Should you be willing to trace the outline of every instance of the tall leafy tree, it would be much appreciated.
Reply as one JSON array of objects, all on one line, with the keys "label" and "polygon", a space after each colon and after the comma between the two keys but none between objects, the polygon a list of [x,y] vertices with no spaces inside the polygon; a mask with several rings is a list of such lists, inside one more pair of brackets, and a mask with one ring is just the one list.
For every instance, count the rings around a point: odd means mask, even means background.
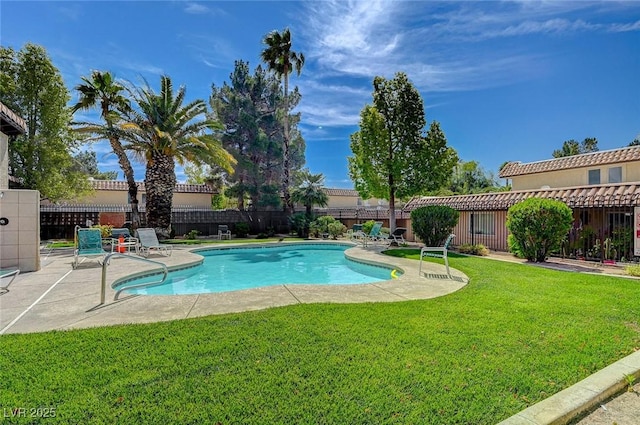
[{"label": "tall leafy tree", "polygon": [[351,148],[353,155],[348,158],[350,175],[360,196],[365,199],[372,196],[389,200],[390,216],[390,227],[393,231],[396,225],[395,208],[396,199],[412,196],[442,187],[447,181],[458,159],[455,151],[447,145],[447,140],[438,123],[434,121],[425,135],[425,121],[423,101],[419,93],[404,73],[397,73],[391,81],[378,76],[374,80],[373,105],[366,105],[361,113],[360,129],[351,135]]},{"label": "tall leafy tree", "polygon": [[90,190],[86,175],[79,170],[71,153],[80,145],[69,128],[71,113],[67,105],[69,94],[58,69],[54,66],[43,47],[28,43],[21,50],[16,52],[11,48],[0,47],[0,100],[27,121],[28,130],[26,134],[14,138],[11,142],[9,153],[9,173],[18,180],[23,188],[39,190],[42,197],[53,201],[76,198]]},{"label": "tall leafy tree", "polygon": [[[213,85],[210,100],[213,118],[221,122],[223,127],[218,134],[224,146],[238,161],[233,175],[227,178],[231,186],[226,194],[236,197],[240,209],[245,209],[244,199],[251,199],[251,207],[274,208],[281,205],[280,194],[284,172],[282,137],[283,131],[282,122],[276,111],[282,109],[283,99],[279,79],[265,71],[259,65],[251,75],[248,63],[238,60],[229,80],[218,87]],[[299,118],[298,114],[289,116],[290,134],[289,169],[291,173],[301,168],[304,163],[304,141],[296,128]],[[289,106],[296,105],[301,97],[295,89],[289,96]]]},{"label": "tall leafy tree", "polygon": [[267,47],[261,52],[261,57],[271,71],[277,76],[283,80],[284,86],[284,103],[283,120],[284,124],[283,143],[283,148],[284,174],[282,187],[285,207],[289,212],[293,212],[293,205],[290,195],[290,170],[289,166],[290,158],[290,138],[289,115],[290,110],[289,97],[289,75],[295,70],[299,75],[304,64],[305,58],[303,54],[295,52],[291,50],[292,44],[290,30],[286,27],[281,33],[275,30],[266,35],[262,41]]},{"label": "tall leafy tree", "polygon": [[557,150],[553,150],[553,157],[556,158],[571,156],[588,153],[595,152],[599,150],[598,145],[597,147],[598,142],[596,138],[586,138],[580,143],[573,139],[564,142],[562,148]]},{"label": "tall leafy tree", "polygon": [[73,112],[80,110],[89,110],[99,108],[101,118],[105,121],[104,125],[89,123],[78,123],[77,131],[91,134],[100,138],[106,138],[109,142],[112,150],[116,156],[128,185],[128,191],[132,213],[132,225],[134,229],[139,227],[140,223],[139,214],[138,188],[134,176],[134,171],[130,161],[121,143],[117,125],[121,120],[121,113],[127,113],[130,109],[130,103],[125,94],[125,87],[117,81],[110,72],[93,71],[90,78],[82,77],[83,84],[76,85],[75,89],[79,94],[78,100],[73,108]]},{"label": "tall leafy tree", "polygon": [[455,167],[451,178],[450,189],[453,194],[464,194],[479,193],[496,187],[497,183],[492,173],[486,173],[477,161],[459,161]]},{"label": "tall leafy tree", "polygon": [[183,85],[175,92],[170,77],[162,76],[160,82],[160,90],[157,94],[146,82],[144,87],[132,87],[131,94],[135,106],[129,113],[129,121],[125,126],[126,149],[130,150],[146,163],[145,184],[147,195],[146,207],[147,225],[154,228],[160,238],[168,238],[171,233],[171,216],[173,192],[176,184],[175,161],[182,165],[189,162],[198,166],[206,164],[216,164],[231,172],[235,160],[212,135],[211,130],[220,126],[217,122],[206,118],[206,103],[199,99],[185,104],[186,89]]},{"label": "tall leafy tree", "polygon": [[117,171],[101,172],[98,167],[97,155],[95,151],[86,151],[78,153],[74,157],[74,158],[79,169],[87,175],[96,179],[105,180],[115,180],[117,177]]},{"label": "tall leafy tree", "polygon": [[[259,205],[268,206],[280,206],[280,200],[278,194],[282,174],[282,153],[281,142],[282,128],[276,117],[276,111],[282,99],[278,79],[269,75],[259,66],[251,76],[248,63],[243,61],[236,61],[234,70],[231,74],[229,83],[225,82],[221,87],[212,86],[210,101],[213,117],[221,122],[223,128],[217,132],[224,146],[237,160],[234,174],[228,178],[232,186],[228,193],[235,196],[241,209],[245,208],[244,199],[249,196],[253,208]],[[275,200],[268,195],[275,192]]]}]

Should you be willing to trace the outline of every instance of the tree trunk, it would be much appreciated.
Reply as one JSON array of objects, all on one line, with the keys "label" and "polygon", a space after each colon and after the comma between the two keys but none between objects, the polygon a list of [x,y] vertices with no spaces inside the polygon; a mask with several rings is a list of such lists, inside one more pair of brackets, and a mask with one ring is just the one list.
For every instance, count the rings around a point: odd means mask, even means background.
[{"label": "tree trunk", "polygon": [[283,194],[285,206],[285,211],[290,214],[292,214],[294,210],[289,190],[290,183],[289,156],[289,147],[290,143],[289,138],[289,112],[288,89],[288,70],[285,69],[284,78],[284,90],[285,112],[284,116],[283,151],[283,165],[284,169],[283,184]]},{"label": "tree trunk", "polygon": [[389,226],[390,232],[394,231],[396,227],[395,202],[395,191],[393,178],[390,174],[389,179],[390,194],[389,199]]},{"label": "tree trunk", "polygon": [[147,226],[154,228],[159,239],[166,239],[170,237],[171,233],[171,217],[173,192],[176,184],[175,165],[173,157],[159,152],[154,151],[151,158],[147,164],[145,180],[147,199],[146,203],[147,207],[146,218],[147,216]]},{"label": "tree trunk", "polygon": [[117,155],[118,161],[128,185],[128,192],[130,200],[131,208],[132,230],[135,231],[140,226],[139,211],[139,202],[137,197],[138,189],[134,176],[134,172],[130,162],[120,142],[116,137],[110,138],[110,142],[113,152]]}]

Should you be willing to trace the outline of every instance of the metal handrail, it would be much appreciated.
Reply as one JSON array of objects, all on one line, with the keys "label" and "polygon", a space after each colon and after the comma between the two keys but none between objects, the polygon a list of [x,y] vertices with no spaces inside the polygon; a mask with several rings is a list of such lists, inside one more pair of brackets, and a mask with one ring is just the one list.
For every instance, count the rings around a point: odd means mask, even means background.
[{"label": "metal handrail", "polygon": [[106,270],[110,260],[112,257],[117,256],[124,257],[130,259],[158,265],[158,266],[162,267],[163,274],[163,278],[159,281],[145,283],[124,287],[116,291],[114,297],[114,301],[117,300],[121,292],[125,290],[149,286],[159,285],[165,282],[168,275],[168,270],[165,264],[163,263],[145,258],[139,257],[117,252],[113,252],[106,255],[102,267],[101,296],[100,304],[105,304],[106,288]]}]

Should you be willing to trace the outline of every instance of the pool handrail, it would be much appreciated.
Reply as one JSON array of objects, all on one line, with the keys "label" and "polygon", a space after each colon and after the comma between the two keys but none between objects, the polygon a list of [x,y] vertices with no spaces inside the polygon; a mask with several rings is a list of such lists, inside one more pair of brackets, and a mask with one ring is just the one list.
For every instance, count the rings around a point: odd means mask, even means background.
[{"label": "pool handrail", "polygon": [[168,271],[167,266],[163,263],[145,258],[126,254],[126,253],[113,252],[106,255],[102,268],[101,295],[100,305],[105,304],[106,288],[106,270],[110,260],[113,256],[118,256],[147,263],[155,264],[161,267],[163,275],[162,279],[158,281],[142,283],[140,284],[123,287],[117,290],[114,296],[114,301],[118,300],[120,293],[125,290],[150,286],[154,286],[159,285],[165,282],[168,275]]}]

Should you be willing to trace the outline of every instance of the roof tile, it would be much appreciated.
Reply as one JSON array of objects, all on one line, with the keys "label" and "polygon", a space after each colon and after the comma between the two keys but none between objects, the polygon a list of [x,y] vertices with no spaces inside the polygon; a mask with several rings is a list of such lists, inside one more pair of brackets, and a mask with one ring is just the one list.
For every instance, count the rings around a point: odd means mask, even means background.
[{"label": "roof tile", "polygon": [[[128,185],[126,181],[106,180],[95,180],[96,179],[90,181],[95,190],[124,191],[128,191]],[[212,188],[204,184],[185,184],[177,183],[174,192],[183,193],[214,193]],[[138,190],[142,192],[146,190],[144,182],[137,182]]]},{"label": "roof tile", "polygon": [[468,195],[459,195],[447,197],[417,197],[409,201],[404,210],[413,210],[419,207],[431,205],[446,205],[458,210],[505,210],[522,200],[534,197],[546,199],[554,199],[562,201],[570,207],[601,207],[624,206],[638,206],[640,198],[640,182],[630,182],[614,185],[603,185],[545,189],[499,192]]},{"label": "roof tile", "polygon": [[508,163],[500,170],[499,177],[505,178],[522,175],[577,168],[594,166],[634,161],[640,161],[640,146],[632,146],[622,148],[564,157],[529,163],[513,162]]}]

